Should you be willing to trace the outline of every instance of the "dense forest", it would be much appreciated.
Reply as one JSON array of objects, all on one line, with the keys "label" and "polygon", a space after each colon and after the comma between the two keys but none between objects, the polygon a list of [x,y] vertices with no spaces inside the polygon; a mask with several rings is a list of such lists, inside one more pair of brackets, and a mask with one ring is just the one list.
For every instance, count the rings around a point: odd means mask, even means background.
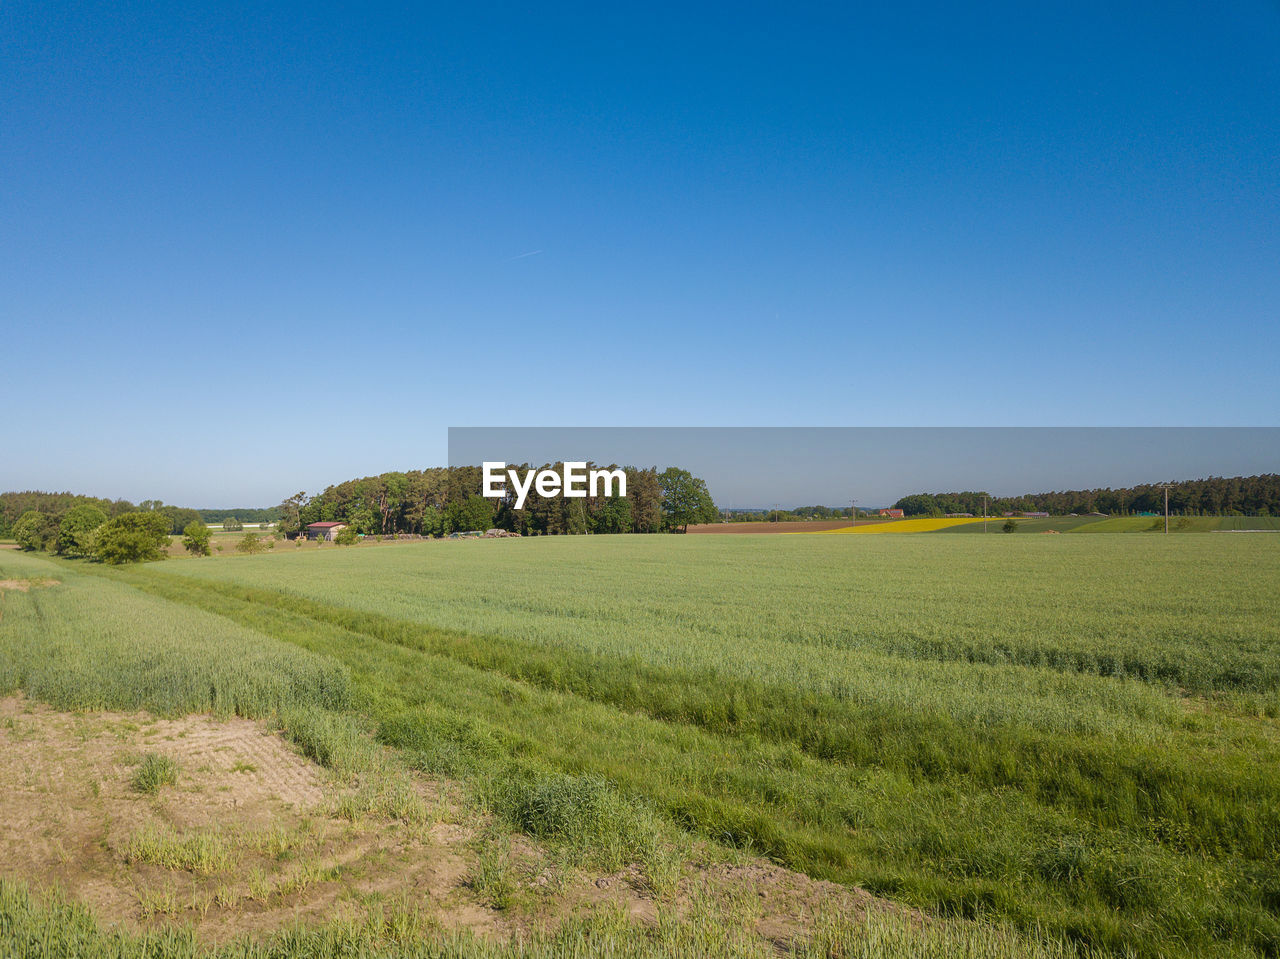
[{"label": "dense forest", "polygon": [[[454,467],[386,473],[333,485],[311,498],[300,492],[280,505],[279,529],[289,536],[314,521],[344,521],[366,535],[416,534],[435,537],[452,532],[496,528],[531,536],[584,533],[651,533],[681,531],[691,523],[714,522],[719,515],[704,481],[681,469],[621,467],[627,476],[626,496],[550,497],[530,496],[523,509],[515,509],[513,492],[503,499],[488,499],[480,496],[482,476],[480,467]],[[523,475],[530,469],[563,469],[560,463],[535,467],[525,464],[512,466]]]},{"label": "dense forest", "polygon": [[208,524],[220,524],[229,519],[237,520],[241,523],[259,524],[264,523],[274,523],[280,519],[280,507],[258,508],[245,508],[201,509],[194,510],[202,521]]},{"label": "dense forest", "polygon": [[186,525],[194,521],[204,521],[199,510],[167,505],[158,500],[144,500],[136,505],[125,499],[112,500],[67,492],[20,491],[0,493],[0,537],[10,537],[19,518],[29,512],[43,514],[57,521],[76,506],[87,506],[97,508],[109,519],[133,512],[155,513],[165,517],[170,532],[175,535],[181,533]]},{"label": "dense forest", "polygon": [[[1129,488],[1056,491],[1009,497],[990,497],[983,492],[923,493],[902,497],[894,505],[909,516],[939,516],[951,513],[982,514],[985,498],[989,513],[997,515],[1006,512],[1041,511],[1056,515],[1100,513],[1120,515],[1144,512],[1164,512],[1164,491],[1158,484],[1146,484]],[[1265,474],[1245,477],[1212,477],[1173,483],[1169,491],[1169,511],[1176,515],[1280,515],[1280,474]]]}]

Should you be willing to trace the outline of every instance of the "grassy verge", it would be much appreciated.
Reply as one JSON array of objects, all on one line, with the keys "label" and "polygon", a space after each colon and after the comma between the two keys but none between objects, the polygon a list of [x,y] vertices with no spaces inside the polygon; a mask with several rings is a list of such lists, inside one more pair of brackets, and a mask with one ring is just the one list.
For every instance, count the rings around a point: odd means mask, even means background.
[{"label": "grassy verge", "polygon": [[[554,931],[536,933],[506,943],[436,928],[428,914],[402,902],[370,909],[363,920],[309,929],[293,929],[264,941],[244,940],[215,947],[205,946],[185,930],[168,929],[140,934],[100,928],[88,910],[57,897],[40,900],[21,886],[0,879],[0,951],[27,959],[312,959],[346,957],[353,959],[556,959],[597,956],[613,959],[673,959],[697,956],[706,959],[777,959],[777,948],[741,931],[744,926],[715,903],[695,900],[685,915],[662,914],[653,927],[640,926],[614,911],[600,910],[589,916],[565,922]],[[840,956],[844,959],[980,959],[1017,956],[1026,959],[1076,959],[1081,954],[1061,943],[1037,943],[1005,928],[941,922],[922,923],[889,915],[871,914],[862,919],[837,915],[817,917],[814,938],[789,952],[798,959]]]}]

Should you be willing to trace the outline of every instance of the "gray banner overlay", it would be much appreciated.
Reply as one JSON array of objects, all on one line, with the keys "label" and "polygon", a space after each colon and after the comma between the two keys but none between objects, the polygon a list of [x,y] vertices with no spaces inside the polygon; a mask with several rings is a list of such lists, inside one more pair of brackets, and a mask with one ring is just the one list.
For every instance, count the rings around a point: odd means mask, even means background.
[{"label": "gray banner overlay", "polygon": [[883,505],[914,492],[986,491],[997,497],[1058,490],[1121,487],[1158,482],[1280,472],[1280,427],[912,427],[450,427],[449,466],[478,466],[485,461],[540,464],[573,461],[646,467],[680,466],[705,480],[718,505],[728,508],[847,504],[855,497],[861,505]]}]

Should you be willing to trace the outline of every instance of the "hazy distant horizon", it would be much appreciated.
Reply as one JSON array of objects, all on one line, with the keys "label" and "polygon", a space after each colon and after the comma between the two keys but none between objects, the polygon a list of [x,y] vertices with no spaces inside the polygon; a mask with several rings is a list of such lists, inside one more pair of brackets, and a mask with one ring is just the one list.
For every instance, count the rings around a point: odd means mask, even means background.
[{"label": "hazy distant horizon", "polygon": [[637,466],[680,466],[705,479],[715,502],[727,510],[815,505],[847,506],[854,497],[863,507],[886,506],[911,493],[982,491],[1001,497],[1060,490],[1128,487],[1149,483],[1280,472],[1280,427],[625,427],[465,427],[449,429],[449,465],[477,465],[486,460],[538,463],[579,460]]}]

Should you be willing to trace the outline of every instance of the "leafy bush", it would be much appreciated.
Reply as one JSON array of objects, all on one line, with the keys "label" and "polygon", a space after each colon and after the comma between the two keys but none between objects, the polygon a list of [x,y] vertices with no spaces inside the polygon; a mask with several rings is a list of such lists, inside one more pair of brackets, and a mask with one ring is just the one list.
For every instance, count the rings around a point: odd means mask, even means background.
[{"label": "leafy bush", "polygon": [[354,527],[348,526],[335,535],[334,542],[339,545],[353,545],[357,543],[359,539],[359,535]]},{"label": "leafy bush", "polygon": [[91,555],[95,543],[94,531],[107,522],[108,517],[100,508],[86,504],[82,504],[69,509],[60,521],[56,546],[57,552],[66,555]]},{"label": "leafy bush", "polygon": [[247,533],[237,544],[236,549],[240,552],[248,554],[256,554],[263,551],[264,547],[259,536],[252,533]]},{"label": "leafy bush", "polygon": [[211,556],[211,534],[208,527],[202,522],[191,522],[183,529],[183,545],[188,552],[195,556]]},{"label": "leafy bush", "polygon": [[94,546],[94,556],[104,562],[112,565],[161,559],[165,557],[161,551],[169,542],[169,518],[163,513],[149,511],[127,513],[110,520],[97,531]]},{"label": "leafy bush", "polygon": [[53,516],[30,509],[18,519],[13,528],[13,536],[22,549],[32,551],[44,550],[49,545],[56,540],[58,528],[57,521]]}]

